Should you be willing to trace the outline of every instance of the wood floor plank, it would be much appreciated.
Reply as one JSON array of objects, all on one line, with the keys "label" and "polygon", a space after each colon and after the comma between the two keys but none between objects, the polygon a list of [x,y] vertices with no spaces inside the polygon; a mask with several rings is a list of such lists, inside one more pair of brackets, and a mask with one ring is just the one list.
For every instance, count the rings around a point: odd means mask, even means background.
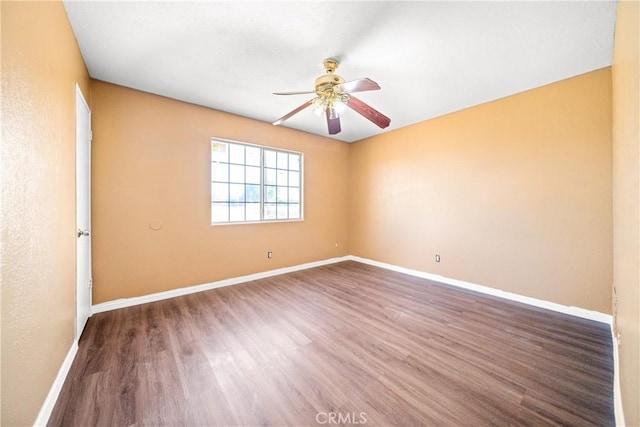
[{"label": "wood floor plank", "polygon": [[551,425],[614,426],[612,346],[609,326],[350,261],[95,315],[90,318],[80,342],[79,349],[50,419],[50,426],[129,425],[169,426],[342,425],[398,426],[411,425]]}]

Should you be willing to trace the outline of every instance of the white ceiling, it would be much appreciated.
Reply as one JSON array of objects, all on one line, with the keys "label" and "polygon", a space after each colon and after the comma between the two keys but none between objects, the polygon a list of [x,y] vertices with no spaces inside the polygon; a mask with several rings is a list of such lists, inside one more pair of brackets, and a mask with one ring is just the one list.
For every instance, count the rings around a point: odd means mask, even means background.
[{"label": "white ceiling", "polygon": [[[607,66],[611,65],[616,3],[612,1],[534,2],[507,1],[429,2],[331,1],[297,2],[283,1],[115,2],[66,0],[65,6],[90,74],[93,78],[268,122],[272,122],[310,99],[312,95],[274,96],[273,91],[313,90],[314,79],[324,73],[321,60],[335,56],[341,63],[337,73],[347,81],[367,76],[382,87],[381,91],[359,93],[359,98],[392,119],[391,125],[384,131],[349,109],[342,117],[342,131],[335,138],[350,142]],[[310,107],[285,122],[285,126],[328,137],[325,119],[314,115]]]}]

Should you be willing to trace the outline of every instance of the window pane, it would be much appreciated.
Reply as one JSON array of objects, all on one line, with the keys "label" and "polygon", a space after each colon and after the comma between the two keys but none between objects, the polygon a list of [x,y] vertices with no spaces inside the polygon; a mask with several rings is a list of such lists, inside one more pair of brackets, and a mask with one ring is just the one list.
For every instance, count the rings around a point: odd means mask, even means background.
[{"label": "window pane", "polygon": [[247,203],[246,206],[246,220],[249,221],[259,221],[260,219],[260,203]]},{"label": "window pane", "polygon": [[229,177],[228,176],[228,164],[224,163],[215,163],[215,161],[212,165],[212,181],[220,181],[227,182]]},{"label": "window pane", "polygon": [[246,183],[253,184],[260,184],[260,167],[256,167],[248,166],[246,168]]},{"label": "window pane", "polygon": [[280,203],[284,202],[284,203],[288,202],[288,188],[286,187],[277,187],[277,202]]},{"label": "window pane", "polygon": [[265,167],[276,168],[276,152],[268,150],[264,150],[264,165]]},{"label": "window pane", "polygon": [[238,221],[244,221],[245,219],[245,206],[243,203],[233,204],[234,203],[230,204],[230,213],[229,217],[231,222]]},{"label": "window pane", "polygon": [[228,144],[223,142],[215,141],[211,141],[212,153],[212,161],[224,162],[228,162]]},{"label": "window pane", "polygon": [[229,144],[230,148],[229,161],[231,163],[244,164],[244,159],[245,147],[241,145],[237,144]]},{"label": "window pane", "polygon": [[300,217],[300,205],[298,204],[290,204],[289,207],[289,218],[292,219],[299,219]]},{"label": "window pane", "polygon": [[299,188],[295,187],[289,187],[288,190],[288,202],[291,203],[299,203],[300,199],[300,193]]},{"label": "window pane", "polygon": [[276,185],[276,170],[274,169],[265,169],[265,184],[268,185]]},{"label": "window pane", "polygon": [[287,167],[291,170],[299,171],[300,169],[300,155],[296,154],[289,154],[289,167]]},{"label": "window pane", "polygon": [[265,186],[265,195],[264,193],[265,202],[276,202],[276,187],[272,186]]},{"label": "window pane", "polygon": [[230,184],[229,187],[229,200],[232,202],[244,202],[245,200],[245,192],[244,194],[245,186],[242,184]]},{"label": "window pane", "polygon": [[288,157],[289,157],[287,153],[279,152],[277,154],[277,168],[280,169],[288,169]]},{"label": "window pane", "polygon": [[272,219],[276,219],[276,205],[274,204],[265,204],[264,207],[264,219],[270,220]]},{"label": "window pane", "polygon": [[289,182],[288,183],[289,186],[293,186],[298,187],[300,182],[300,176],[299,172],[292,172],[290,171],[288,175]]},{"label": "window pane", "polygon": [[251,185],[247,184],[245,188],[245,201],[248,202],[255,202],[259,203],[260,201],[260,185]]},{"label": "window pane", "polygon": [[228,222],[229,218],[229,209],[227,203],[212,203],[212,222]]},{"label": "window pane", "polygon": [[287,219],[288,217],[288,205],[286,204],[278,204],[277,207],[277,219]]},{"label": "window pane", "polygon": [[230,176],[229,180],[230,182],[239,183],[243,183],[245,182],[244,171],[244,166],[236,165],[230,165]]},{"label": "window pane", "polygon": [[260,166],[260,148],[247,146],[246,148],[245,146],[246,160],[246,165]]},{"label": "window pane", "polygon": [[272,149],[241,143],[226,142],[211,139],[211,193],[212,209],[211,213],[212,223],[248,222],[295,219],[300,219],[302,212],[302,166],[303,158],[301,154],[291,153],[285,150]]},{"label": "window pane", "polygon": [[288,175],[287,171],[283,170],[277,170],[277,185],[282,186],[286,186],[288,182]]},{"label": "window pane", "polygon": [[228,190],[229,185],[226,183],[212,183],[212,201],[223,202],[229,202],[229,188]]}]

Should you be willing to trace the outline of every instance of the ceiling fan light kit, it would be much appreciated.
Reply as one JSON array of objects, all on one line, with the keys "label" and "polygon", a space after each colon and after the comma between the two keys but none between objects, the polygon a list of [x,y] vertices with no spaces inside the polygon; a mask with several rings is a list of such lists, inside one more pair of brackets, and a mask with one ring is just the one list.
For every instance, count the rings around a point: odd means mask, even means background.
[{"label": "ceiling fan light kit", "polygon": [[324,113],[326,117],[329,134],[334,135],[341,131],[340,116],[348,106],[381,128],[389,127],[390,119],[352,95],[353,92],[379,90],[380,86],[372,80],[365,78],[347,82],[340,76],[334,73],[340,63],[331,57],[322,61],[326,73],[315,80],[315,91],[275,92],[275,95],[317,94],[314,98],[275,121],[273,125],[280,125],[286,120],[309,106],[313,106],[313,113],[320,116]]}]

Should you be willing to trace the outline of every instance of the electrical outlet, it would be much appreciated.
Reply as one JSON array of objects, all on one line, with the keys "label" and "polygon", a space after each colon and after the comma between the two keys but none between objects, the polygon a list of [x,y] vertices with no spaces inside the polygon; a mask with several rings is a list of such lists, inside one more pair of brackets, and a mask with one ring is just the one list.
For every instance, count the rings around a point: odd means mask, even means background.
[{"label": "electrical outlet", "polygon": [[271,251],[268,251],[267,253],[267,257],[270,258],[272,258],[273,254]]},{"label": "electrical outlet", "polygon": [[440,256],[441,255],[437,254],[435,256],[435,262],[439,263],[440,261]]}]

